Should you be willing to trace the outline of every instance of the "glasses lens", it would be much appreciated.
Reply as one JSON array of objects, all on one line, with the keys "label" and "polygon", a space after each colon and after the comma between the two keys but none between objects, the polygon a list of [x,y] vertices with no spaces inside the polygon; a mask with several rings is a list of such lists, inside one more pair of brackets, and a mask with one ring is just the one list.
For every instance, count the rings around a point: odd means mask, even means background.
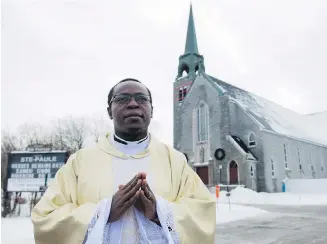
[{"label": "glasses lens", "polygon": [[135,101],[138,103],[148,103],[150,101],[149,97],[143,94],[139,94],[135,95]]},{"label": "glasses lens", "polygon": [[131,96],[127,94],[118,94],[120,95],[116,95],[114,99],[114,102],[119,103],[128,103],[130,100]]}]

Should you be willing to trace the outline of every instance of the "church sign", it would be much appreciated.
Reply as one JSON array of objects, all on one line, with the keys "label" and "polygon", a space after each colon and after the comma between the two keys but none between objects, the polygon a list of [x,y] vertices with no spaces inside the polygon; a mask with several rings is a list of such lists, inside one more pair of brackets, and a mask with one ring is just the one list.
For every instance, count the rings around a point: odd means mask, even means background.
[{"label": "church sign", "polygon": [[24,151],[26,152],[13,152],[9,154],[8,167],[8,178],[7,191],[14,192],[30,192],[39,191],[41,186],[45,185],[45,179],[47,178],[48,183],[51,182],[59,168],[61,168],[65,164],[68,155],[66,151],[34,152]]}]

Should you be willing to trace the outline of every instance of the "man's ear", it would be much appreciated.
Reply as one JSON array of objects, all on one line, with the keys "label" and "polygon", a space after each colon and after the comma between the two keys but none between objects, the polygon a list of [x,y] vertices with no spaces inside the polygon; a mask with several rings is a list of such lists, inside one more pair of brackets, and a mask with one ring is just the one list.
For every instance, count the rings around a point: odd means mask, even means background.
[{"label": "man's ear", "polygon": [[107,109],[108,114],[110,119],[112,120],[113,119],[112,114],[111,106],[108,106]]},{"label": "man's ear", "polygon": [[151,119],[153,116],[153,106],[151,104]]}]

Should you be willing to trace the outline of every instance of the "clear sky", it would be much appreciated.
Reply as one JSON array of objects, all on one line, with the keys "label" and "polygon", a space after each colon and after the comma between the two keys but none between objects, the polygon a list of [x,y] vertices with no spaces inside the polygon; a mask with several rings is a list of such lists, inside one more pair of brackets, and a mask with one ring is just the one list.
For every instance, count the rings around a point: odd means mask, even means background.
[{"label": "clear sky", "polygon": [[[172,86],[177,73],[178,58],[184,51],[190,0],[141,0],[135,1],[97,0],[52,0],[37,1],[27,0],[2,0],[1,104],[1,117],[2,127],[7,126],[13,130],[22,123],[47,121],[67,115],[77,116],[82,115],[106,117],[106,101],[109,90],[119,80],[128,77],[141,79],[153,93],[154,105],[154,126],[164,141],[172,141]],[[327,110],[327,0],[289,0],[285,1],[263,0],[192,0],[199,51],[204,56],[207,73],[220,79],[261,96],[301,113],[312,113]]]}]

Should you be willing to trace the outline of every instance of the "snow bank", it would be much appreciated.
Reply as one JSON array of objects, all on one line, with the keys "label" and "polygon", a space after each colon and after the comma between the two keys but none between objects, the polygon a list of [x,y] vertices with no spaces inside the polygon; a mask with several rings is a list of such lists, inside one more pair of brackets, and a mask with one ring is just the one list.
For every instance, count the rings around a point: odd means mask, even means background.
[{"label": "snow bank", "polygon": [[[246,204],[263,204],[286,205],[327,205],[327,194],[303,194],[287,193],[289,192],[283,193],[258,193],[249,189],[241,187],[238,187],[231,191],[230,201],[231,203]],[[228,198],[226,195],[226,191],[222,191],[218,200],[218,203],[228,203]]]}]

